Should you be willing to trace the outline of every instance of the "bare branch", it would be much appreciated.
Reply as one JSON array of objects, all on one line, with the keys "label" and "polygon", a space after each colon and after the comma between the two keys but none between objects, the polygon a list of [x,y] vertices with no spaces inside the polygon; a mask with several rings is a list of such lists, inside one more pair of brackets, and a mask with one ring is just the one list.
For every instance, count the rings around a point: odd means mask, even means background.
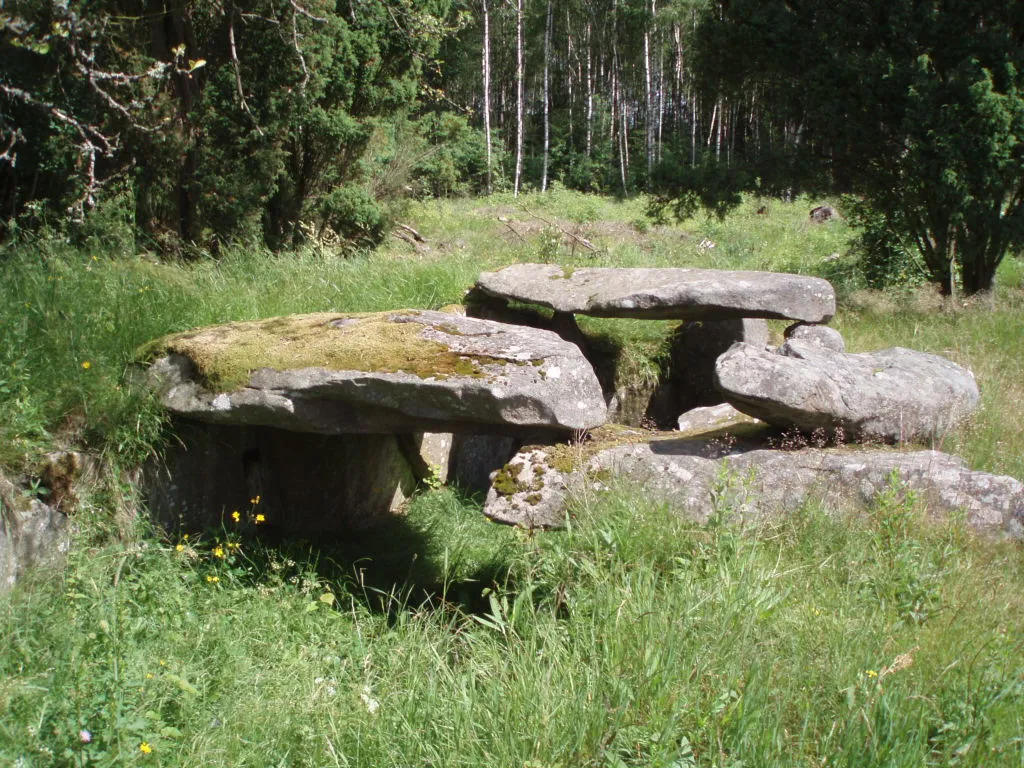
[{"label": "bare branch", "polygon": [[572,233],[562,227],[532,211],[523,206],[523,211],[553,228],[559,230],[562,234],[578,243],[591,251],[597,252],[597,247],[587,239]]},{"label": "bare branch", "polygon": [[10,132],[8,145],[0,155],[0,162],[5,162],[13,168],[16,165],[17,153],[13,151],[17,144],[21,143],[24,139],[23,135],[20,129],[16,129]]},{"label": "bare branch", "polygon": [[258,122],[249,107],[245,97],[242,79],[240,62],[238,57],[235,36],[235,29],[234,20],[238,10],[236,6],[232,3],[229,13],[229,24],[228,28],[230,57],[234,68],[236,84],[236,88],[240,101],[240,105],[243,111],[251,118],[258,133],[262,136],[264,133]]},{"label": "bare branch", "polygon": [[[304,93],[310,78],[310,74],[300,45],[297,24],[297,14],[292,14],[292,32],[293,44],[300,63],[303,74],[303,80],[299,87],[300,93]],[[298,7],[293,1],[292,5],[297,11]]]},{"label": "bare branch", "polygon": [[290,0],[290,3],[295,12],[310,19],[319,23],[326,23],[328,19],[321,17],[315,16],[294,0]]}]

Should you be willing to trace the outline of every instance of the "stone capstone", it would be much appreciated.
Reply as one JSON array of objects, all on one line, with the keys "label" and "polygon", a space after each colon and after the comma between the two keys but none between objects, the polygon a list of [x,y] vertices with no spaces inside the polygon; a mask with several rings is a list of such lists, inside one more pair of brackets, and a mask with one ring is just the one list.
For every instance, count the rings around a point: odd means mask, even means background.
[{"label": "stone capstone", "polygon": [[897,347],[872,353],[852,354],[836,352],[808,342],[791,339],[774,352],[739,343],[719,358],[716,367],[717,383],[727,401],[741,411],[779,427],[796,427],[805,431],[841,428],[848,438],[895,442],[933,440],[949,432],[978,407],[979,390],[971,372],[940,356]]},{"label": "stone capstone", "polygon": [[578,348],[550,332],[432,311],[407,310],[372,314],[319,313],[221,325],[170,336],[148,345],[149,377],[166,408],[178,416],[221,424],[258,425],[319,434],[505,431],[546,429],[564,431],[589,429],[605,422],[606,410],[599,383],[591,367]]},{"label": "stone capstone", "polygon": [[495,272],[482,273],[475,285],[484,293],[502,300],[519,301],[548,307],[559,313],[575,313],[601,317],[656,319],[717,320],[732,318],[783,318],[817,323],[826,322],[835,314],[835,293],[830,283],[820,278],[768,272],[730,271],[687,268],[584,268],[572,270],[555,265],[537,264],[516,264]]},{"label": "stone capstone", "polygon": [[[890,490],[914,493],[932,519],[940,520],[964,513],[967,525],[977,531],[1024,540],[1024,485],[1015,479],[970,470],[960,458],[934,451],[903,452],[891,450],[807,449],[796,451],[760,450],[740,451],[723,458],[708,458],[706,443],[692,440],[658,440],[611,447],[592,456],[585,465],[567,472],[548,466],[543,449],[519,454],[509,464],[523,488],[512,485],[492,488],[485,505],[484,514],[497,521],[531,527],[552,528],[563,525],[569,495],[602,486],[611,478],[624,478],[643,491],[646,500],[671,504],[687,517],[703,523],[718,512],[754,519],[775,518],[789,514],[808,503],[820,503],[835,513],[855,509],[872,502],[878,494]],[[538,481],[525,487],[532,477],[544,480],[543,488]],[[544,503],[529,504],[530,495]]]}]

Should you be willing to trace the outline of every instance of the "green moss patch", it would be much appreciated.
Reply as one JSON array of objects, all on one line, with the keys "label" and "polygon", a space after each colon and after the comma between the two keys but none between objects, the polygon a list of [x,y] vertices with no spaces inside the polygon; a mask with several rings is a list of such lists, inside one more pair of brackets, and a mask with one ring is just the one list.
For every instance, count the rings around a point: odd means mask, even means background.
[{"label": "green moss patch", "polygon": [[192,360],[205,383],[215,391],[229,391],[247,384],[252,371],[264,368],[287,370],[310,368],[388,373],[405,372],[424,378],[444,379],[453,376],[482,378],[490,374],[483,366],[505,364],[509,361],[489,356],[460,354],[437,342],[422,337],[425,325],[415,321],[395,322],[397,316],[413,317],[415,312],[405,311],[362,314],[315,313],[220,325],[168,336],[146,345],[138,352],[142,360],[176,352]]}]

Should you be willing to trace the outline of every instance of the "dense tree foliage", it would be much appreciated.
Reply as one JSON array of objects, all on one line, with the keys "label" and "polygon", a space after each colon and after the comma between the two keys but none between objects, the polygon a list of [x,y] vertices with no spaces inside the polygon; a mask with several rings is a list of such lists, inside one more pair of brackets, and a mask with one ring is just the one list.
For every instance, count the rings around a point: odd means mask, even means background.
[{"label": "dense tree foliage", "polygon": [[761,88],[767,97],[770,122],[790,127],[789,170],[792,178],[808,177],[863,194],[868,232],[887,248],[907,247],[918,254],[927,275],[949,293],[959,281],[967,294],[989,289],[997,266],[1009,248],[1024,244],[1024,5],[996,0],[851,0],[839,4],[830,0],[729,0],[707,11],[700,26],[701,76],[730,94]]},{"label": "dense tree foliage", "polygon": [[141,11],[118,0],[13,0],[0,15],[0,226],[24,223],[51,211],[77,218],[103,199],[122,201],[139,233],[164,250],[192,242],[213,250],[221,239],[258,236],[277,249],[311,236],[372,244],[387,227],[381,202],[410,194],[442,195],[561,185],[626,195],[646,189],[679,214],[703,207],[724,215],[745,191],[781,195],[809,189],[856,193],[863,203],[856,209],[882,275],[907,253],[945,289],[986,290],[1004,253],[1024,242],[1024,5],[993,0],[850,0],[465,0],[252,0],[206,3],[189,0],[145,0]]},{"label": "dense tree foliage", "polygon": [[[351,239],[375,240],[383,225],[368,165],[374,161],[387,167],[396,151],[393,145],[367,157],[374,139],[381,145],[403,133],[395,128],[416,104],[424,75],[452,21],[449,0],[368,0],[361,2],[250,0],[238,3],[199,3],[192,0],[148,0],[143,6],[54,0],[15,0],[0,16],[0,137],[0,198],[5,222],[50,208],[80,216],[102,197],[112,198],[119,189],[130,198],[136,226],[161,246],[195,242],[214,247],[219,238],[262,234],[272,246],[291,246],[304,231],[322,234],[327,228]],[[425,146],[415,121],[407,129]]]}]

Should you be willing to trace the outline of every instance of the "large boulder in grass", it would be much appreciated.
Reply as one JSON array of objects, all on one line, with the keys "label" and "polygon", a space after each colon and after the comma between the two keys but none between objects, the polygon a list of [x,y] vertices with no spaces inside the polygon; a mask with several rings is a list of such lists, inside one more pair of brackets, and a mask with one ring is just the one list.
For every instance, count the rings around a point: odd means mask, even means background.
[{"label": "large boulder in grass", "polygon": [[778,427],[796,427],[805,431],[842,429],[849,438],[892,442],[919,441],[940,438],[977,409],[980,391],[971,372],[940,356],[897,347],[872,353],[850,354],[834,351],[815,344],[791,339],[773,353],[747,344],[735,344],[716,364],[716,381],[726,400],[741,411]]},{"label": "large boulder in grass", "polygon": [[537,264],[516,264],[497,271],[482,273],[475,285],[484,293],[497,299],[524,302],[548,307],[559,313],[580,314],[601,317],[655,319],[716,320],[735,318],[780,318],[816,323],[827,322],[835,313],[835,295],[831,284],[820,278],[770,272],[732,271],[686,268],[584,268],[572,270],[555,265]]},{"label": "large boulder in grass", "polygon": [[293,431],[325,434],[370,433],[463,432],[554,430],[564,432],[589,429],[605,422],[606,410],[598,379],[578,348],[550,332],[432,311],[402,310],[370,314],[320,313],[225,324],[169,336],[150,344],[143,354],[154,360],[148,371],[164,405],[175,415],[220,424],[276,427]]},{"label": "large boulder in grass", "polygon": [[960,458],[934,451],[902,452],[893,450],[807,449],[796,451],[764,450],[737,450],[722,458],[709,453],[709,442],[698,440],[654,440],[623,444],[602,450],[570,466],[552,460],[558,449],[535,449],[518,454],[498,475],[485,503],[484,513],[495,521],[535,528],[557,528],[564,524],[570,496],[602,489],[613,478],[624,479],[642,490],[645,501],[668,503],[686,517],[703,523],[718,512],[756,520],[784,517],[808,503],[820,503],[834,513],[854,511],[873,502],[880,493],[894,492],[904,500],[917,502],[929,518],[940,521],[961,515],[972,530],[1024,540],[1024,485],[1013,478],[970,470]]}]

